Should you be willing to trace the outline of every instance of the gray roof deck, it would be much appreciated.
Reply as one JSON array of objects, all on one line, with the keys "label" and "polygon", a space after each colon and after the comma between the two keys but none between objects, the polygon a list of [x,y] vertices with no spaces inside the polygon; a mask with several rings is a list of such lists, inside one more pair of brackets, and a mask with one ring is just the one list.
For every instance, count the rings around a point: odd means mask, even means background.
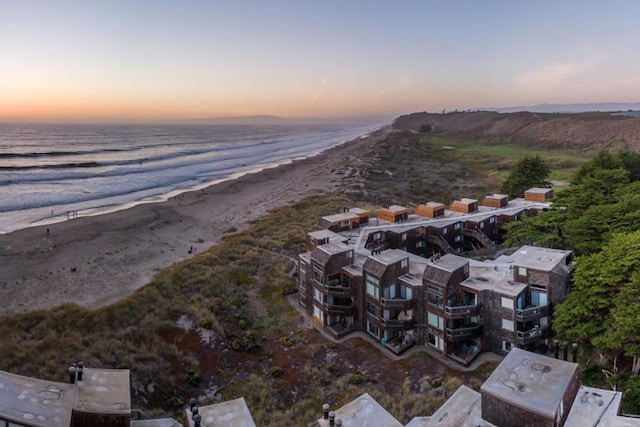
[{"label": "gray roof deck", "polygon": [[320,251],[324,252],[329,255],[339,254],[351,250],[353,250],[353,246],[344,243],[338,242],[340,243],[332,243],[321,245],[316,248],[316,251]]},{"label": "gray roof deck", "polygon": [[[232,400],[212,405],[198,407],[199,413],[201,417],[201,427],[257,427],[243,397]],[[188,419],[188,427],[194,427],[195,424],[192,419],[190,409],[184,409]]]},{"label": "gray roof deck", "polygon": [[549,418],[553,419],[573,376],[579,369],[579,365],[529,352],[516,348],[512,348],[502,362],[494,371],[481,387],[481,392],[495,396],[503,401]]},{"label": "gray roof deck", "polygon": [[[341,419],[344,427],[352,426],[365,427],[402,427],[402,424],[390,414],[374,399],[367,393],[364,394],[335,411],[336,420]],[[325,420],[321,418],[310,425],[321,427],[329,427],[329,420]]]},{"label": "gray roof deck", "polygon": [[184,426],[173,418],[160,418],[162,419],[138,420],[131,420],[131,427],[182,427]]},{"label": "gray roof deck", "polygon": [[325,239],[329,239],[329,243],[340,242],[345,240],[345,237],[330,230],[326,229],[314,231],[308,233],[309,236],[313,238],[318,240]]},{"label": "gray roof deck", "polygon": [[83,382],[78,383],[78,393],[76,403],[73,410],[86,413],[112,415],[130,415],[131,411],[130,372],[128,369],[106,369],[84,368]]},{"label": "gray roof deck", "polygon": [[76,395],[76,386],[71,384],[54,382],[26,377],[6,372],[0,370],[0,418],[23,425],[43,427],[68,427],[71,422],[72,409]]},{"label": "gray roof deck", "polygon": [[325,216],[321,218],[324,220],[332,223],[339,222],[349,220],[359,219],[358,215],[353,213],[345,212],[346,213],[341,213]]},{"label": "gray roof deck", "polygon": [[489,261],[480,262],[471,260],[470,265],[469,278],[461,283],[462,286],[478,291],[490,290],[511,297],[515,297],[527,288],[527,284],[516,282],[513,281],[513,272],[509,264],[505,264]]},{"label": "gray roof deck", "polygon": [[536,270],[547,271],[553,270],[560,264],[564,264],[566,257],[570,255],[572,251],[545,248],[529,246],[523,246],[509,256],[503,256],[498,259],[498,261],[512,261],[516,265]]},{"label": "gray roof deck", "polygon": [[399,249],[388,249],[376,254],[369,256],[374,259],[380,263],[388,266],[398,262],[404,259],[409,258],[409,254],[406,252]]},{"label": "gray roof deck", "polygon": [[481,402],[481,394],[463,385],[431,416],[428,422],[421,424],[425,427],[495,427],[494,424],[488,422],[482,419]]},{"label": "gray roof deck", "polygon": [[594,388],[585,386],[581,386],[575,399],[565,425],[567,427],[595,426],[602,427],[640,427],[640,418],[630,417],[617,414],[620,407],[622,398],[622,392]]}]

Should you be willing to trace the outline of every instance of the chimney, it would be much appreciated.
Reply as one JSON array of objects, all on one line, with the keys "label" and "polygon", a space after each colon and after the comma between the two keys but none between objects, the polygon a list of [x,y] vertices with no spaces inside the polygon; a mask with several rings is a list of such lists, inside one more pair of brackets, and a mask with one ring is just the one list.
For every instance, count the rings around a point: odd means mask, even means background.
[{"label": "chimney", "polygon": [[559,358],[559,340],[555,339],[553,342],[554,348],[554,358],[557,359]]},{"label": "chimney", "polygon": [[568,360],[568,344],[566,341],[562,343],[563,356],[563,360],[566,361]]},{"label": "chimney", "polygon": [[72,365],[68,369],[69,374],[69,378],[70,384],[75,384],[76,376],[76,367]]},{"label": "chimney", "polygon": [[573,344],[572,342],[572,361],[573,363],[577,363],[578,344],[574,342]]},{"label": "chimney", "polygon": [[201,421],[202,417],[198,414],[195,414],[193,417],[193,419],[195,427],[201,427]]},{"label": "chimney", "polygon": [[199,416],[199,409],[198,407],[194,407],[191,409],[192,415],[192,417],[195,421],[195,418],[198,414]]},{"label": "chimney", "polygon": [[79,361],[77,367],[77,380],[78,382],[82,382],[83,380],[83,375],[84,363],[81,361]]},{"label": "chimney", "polygon": [[329,425],[330,427],[334,427],[335,425],[335,412],[331,411],[329,414]]},{"label": "chimney", "polygon": [[335,423],[336,427],[342,427],[342,421],[339,417],[338,419],[336,419]]},{"label": "chimney", "polygon": [[322,408],[323,410],[323,419],[327,420],[329,417],[329,411],[330,405],[325,403]]},{"label": "chimney", "polygon": [[189,406],[191,411],[193,411],[193,409],[196,405],[197,401],[196,399],[192,397],[189,401]]}]

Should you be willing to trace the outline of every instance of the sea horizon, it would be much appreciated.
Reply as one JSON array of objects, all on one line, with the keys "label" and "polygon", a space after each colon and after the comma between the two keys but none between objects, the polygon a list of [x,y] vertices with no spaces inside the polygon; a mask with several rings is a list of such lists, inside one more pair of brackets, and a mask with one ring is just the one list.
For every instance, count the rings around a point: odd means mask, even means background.
[{"label": "sea horizon", "polygon": [[0,128],[0,235],[30,227],[65,221],[77,217],[101,215],[147,203],[158,203],[186,192],[193,191],[315,155],[333,147],[363,136],[389,123],[349,124],[259,125],[204,124],[93,124],[49,123],[1,123]]}]

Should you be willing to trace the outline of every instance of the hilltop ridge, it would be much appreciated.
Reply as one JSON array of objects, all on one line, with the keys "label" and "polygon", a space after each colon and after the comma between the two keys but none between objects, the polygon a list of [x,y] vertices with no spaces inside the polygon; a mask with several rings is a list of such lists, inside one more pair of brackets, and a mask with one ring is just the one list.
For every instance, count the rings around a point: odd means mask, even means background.
[{"label": "hilltop ridge", "polygon": [[482,142],[498,141],[558,148],[571,148],[593,153],[603,149],[613,149],[627,148],[640,152],[640,118],[623,116],[602,112],[580,113],[534,113],[530,112],[502,113],[490,111],[432,113],[424,112],[414,113],[398,117],[393,124],[394,129],[421,131],[423,125],[431,126],[430,133],[435,133],[453,136],[471,136]]}]

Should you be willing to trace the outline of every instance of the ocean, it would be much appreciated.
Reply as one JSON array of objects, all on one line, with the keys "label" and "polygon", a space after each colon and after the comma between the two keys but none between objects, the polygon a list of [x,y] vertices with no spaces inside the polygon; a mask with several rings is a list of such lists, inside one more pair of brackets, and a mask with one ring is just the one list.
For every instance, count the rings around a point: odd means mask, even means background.
[{"label": "ocean", "polygon": [[24,228],[67,220],[69,216],[97,215],[143,203],[163,201],[182,192],[196,189],[313,155],[367,133],[377,126],[371,125],[188,125],[0,124],[0,234]]}]

